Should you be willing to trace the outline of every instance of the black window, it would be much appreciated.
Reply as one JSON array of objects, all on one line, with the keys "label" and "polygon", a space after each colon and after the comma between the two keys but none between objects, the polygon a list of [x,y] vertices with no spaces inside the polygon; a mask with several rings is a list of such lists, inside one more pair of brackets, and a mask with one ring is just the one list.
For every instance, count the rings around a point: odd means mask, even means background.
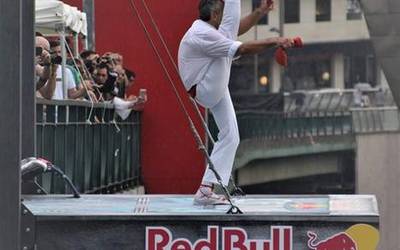
[{"label": "black window", "polygon": [[317,22],[324,21],[330,21],[331,19],[331,0],[316,0],[316,20]]},{"label": "black window", "polygon": [[345,57],[345,88],[353,88],[355,84],[360,83],[367,83],[372,86],[376,86],[377,74],[377,67],[376,58],[372,55],[352,55]]},{"label": "black window", "polygon": [[302,55],[292,56],[290,59],[288,68],[285,71],[283,79],[283,86],[284,91],[303,90],[312,90],[317,89],[332,88],[332,73],[331,54],[317,54],[307,53]]},{"label": "black window", "polygon": [[[268,25],[268,15],[266,15],[262,18],[261,18],[258,24],[261,25]],[[253,7],[253,11],[260,6],[261,0],[252,0]]]},{"label": "black window", "polygon": [[284,5],[285,11],[285,23],[298,23],[300,20],[300,1],[298,0],[286,0],[284,1],[285,7]]},{"label": "black window", "polygon": [[347,20],[360,20],[362,17],[362,13],[360,4],[359,0],[347,0]]}]

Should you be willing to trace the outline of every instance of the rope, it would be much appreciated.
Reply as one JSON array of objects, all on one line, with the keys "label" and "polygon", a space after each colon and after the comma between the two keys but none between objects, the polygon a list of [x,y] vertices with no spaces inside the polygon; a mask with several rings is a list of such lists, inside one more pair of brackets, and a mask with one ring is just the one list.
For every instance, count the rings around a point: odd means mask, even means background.
[{"label": "rope", "polygon": [[[89,93],[89,91],[85,83],[83,82],[80,83],[84,86],[84,88],[86,93],[89,98],[91,105],[90,111],[86,120],[87,123],[91,123],[90,120],[94,107],[94,102],[92,98]],[[78,72],[79,78],[83,80],[84,79],[80,72],[78,67],[75,61],[74,56],[70,47],[68,44],[68,43],[65,38],[63,38],[65,42],[68,52],[71,56],[73,59],[74,66],[77,72]]]},{"label": "rope", "polygon": [[[128,0],[132,9],[136,14],[141,25],[145,33],[147,39],[151,45],[153,50],[158,58],[159,58],[159,62],[163,69],[164,73],[173,89],[178,101],[180,105],[179,105],[181,109],[185,115],[189,123],[191,129],[199,148],[203,153],[207,160],[209,164],[209,168],[215,175],[218,182],[222,188],[227,199],[232,207],[230,211],[241,211],[237,207],[233,205],[230,195],[226,187],[222,182],[222,180],[219,174],[216,170],[214,166],[198,132],[181,97],[163,60],[153,41],[149,32],[141,16],[140,15],[136,5],[134,4],[133,0]],[[169,56],[173,63],[176,70],[178,70],[177,66],[173,61],[172,57],[168,49],[167,50]],[[141,1],[145,4],[145,9],[149,10],[147,6],[143,0]],[[156,28],[158,34],[161,35],[158,28]],[[162,41],[163,45],[166,46],[165,41]],[[153,18],[152,20],[153,25],[155,24]]]},{"label": "rope", "polygon": [[[174,67],[177,73],[179,74],[179,70],[168,47],[163,36],[160,31],[158,25],[157,25],[153,16],[145,0],[141,0],[150,19],[153,27],[155,29],[158,36],[164,48],[168,55],[170,61]],[[196,101],[192,98],[190,98],[192,103],[194,106],[196,110],[197,114],[200,119],[209,139],[210,139],[213,147],[215,143],[215,141],[211,134],[208,126],[200,111],[200,109]],[[240,195],[244,195],[244,193],[241,189],[237,187],[233,178],[231,174],[230,179],[232,184],[234,188],[234,192],[235,192]]]}]

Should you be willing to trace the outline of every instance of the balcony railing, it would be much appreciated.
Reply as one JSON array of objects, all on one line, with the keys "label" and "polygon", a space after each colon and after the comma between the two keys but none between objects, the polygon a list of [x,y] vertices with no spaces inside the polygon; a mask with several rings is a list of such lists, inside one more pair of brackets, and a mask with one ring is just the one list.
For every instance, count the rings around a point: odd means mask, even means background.
[{"label": "balcony railing", "polygon": [[[50,101],[38,99],[36,112],[37,116],[37,155],[51,161],[65,172],[71,179],[81,193],[111,193],[140,185],[140,136],[141,122],[140,113],[132,111],[129,117],[123,121],[117,116],[112,104],[91,104],[86,102],[72,101]],[[66,189],[63,181],[53,175],[49,174],[43,176],[38,180],[45,190],[51,193],[65,193]]]}]

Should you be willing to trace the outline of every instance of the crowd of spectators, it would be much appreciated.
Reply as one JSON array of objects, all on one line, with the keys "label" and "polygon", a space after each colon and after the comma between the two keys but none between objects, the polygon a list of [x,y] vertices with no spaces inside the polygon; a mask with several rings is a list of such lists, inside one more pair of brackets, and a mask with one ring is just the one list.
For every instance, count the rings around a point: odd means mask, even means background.
[{"label": "crowd of spectators", "polygon": [[[78,100],[87,100],[95,103],[112,101],[115,97],[142,105],[146,100],[146,96],[142,94],[137,96],[127,94],[129,88],[133,86],[136,76],[134,72],[124,67],[123,60],[123,56],[117,53],[108,52],[101,56],[94,51],[88,50],[82,51],[78,58],[74,57],[67,53],[66,66],[64,75],[66,87],[63,86],[62,75],[62,48],[59,40],[49,40],[37,33],[36,40],[36,48],[35,65],[37,97],[52,100],[63,100],[67,99]],[[70,51],[67,46],[66,51]]]}]

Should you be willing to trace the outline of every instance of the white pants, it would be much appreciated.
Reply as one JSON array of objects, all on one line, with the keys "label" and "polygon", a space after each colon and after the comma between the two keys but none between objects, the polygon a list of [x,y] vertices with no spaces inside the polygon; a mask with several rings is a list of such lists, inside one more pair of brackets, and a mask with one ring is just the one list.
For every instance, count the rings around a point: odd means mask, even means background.
[{"label": "white pants", "polygon": [[[219,130],[218,139],[213,148],[211,155],[211,160],[214,165],[216,170],[220,176],[224,185],[228,185],[236,152],[240,141],[236,115],[228,88],[227,88],[223,97],[216,105],[210,108],[212,114]],[[214,173],[213,174],[208,165],[203,178],[202,183],[218,183]]]}]

